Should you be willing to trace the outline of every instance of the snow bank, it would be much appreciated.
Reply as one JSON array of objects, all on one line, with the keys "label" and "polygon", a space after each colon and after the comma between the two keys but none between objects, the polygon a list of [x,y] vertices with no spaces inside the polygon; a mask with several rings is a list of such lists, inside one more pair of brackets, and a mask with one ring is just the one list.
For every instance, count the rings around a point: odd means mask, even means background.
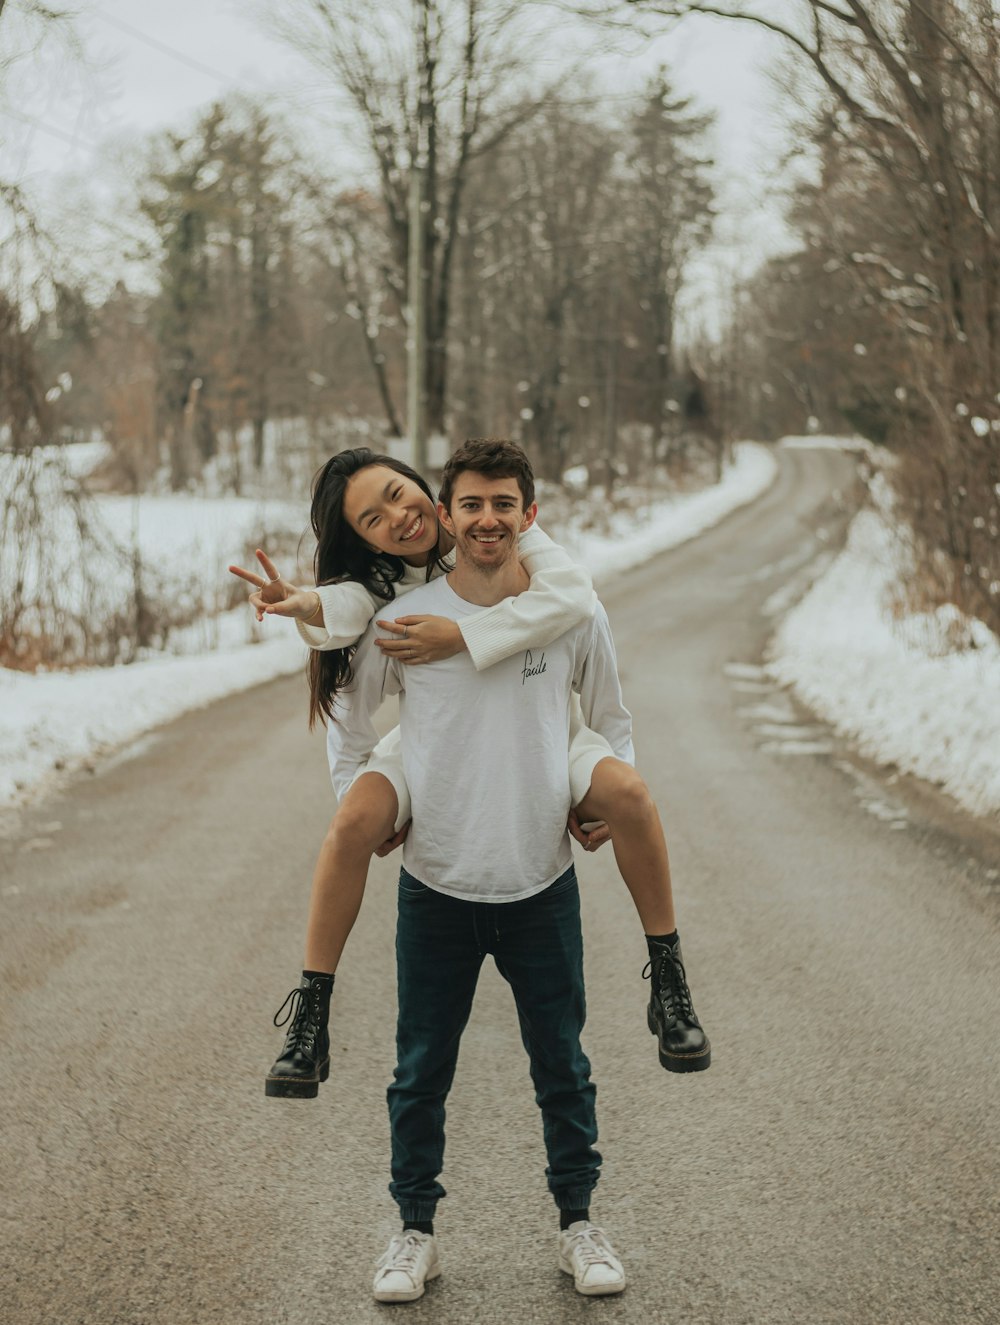
[{"label": "snow bank", "polygon": [[743,442],[734,448],[734,456],[720,483],[690,494],[680,494],[671,500],[661,501],[644,509],[617,512],[609,519],[607,532],[578,531],[570,527],[564,527],[552,534],[571,554],[589,568],[598,584],[669,549],[689,540],[720,521],[726,514],[758,497],[771,485],[777,472],[777,462],[768,447]]},{"label": "snow bank", "polygon": [[[228,563],[245,559],[249,540],[267,538],[267,546],[292,547],[308,521],[308,503],[179,495],[130,497],[87,494],[77,480],[104,456],[103,443],[86,443],[63,447],[38,448],[26,454],[0,453],[0,618],[17,622],[16,644],[30,656],[32,640],[46,640],[67,666],[131,660],[136,603],[140,598],[157,627],[158,648],[170,654],[214,647],[213,621],[234,601],[234,584],[223,570]],[[196,622],[196,629],[179,629],[186,622]]]},{"label": "snow bank", "polygon": [[138,537],[144,560],[154,561],[177,580],[196,578],[203,583],[219,582],[219,568],[242,555],[245,543],[269,529],[307,529],[309,514],[308,502],[259,501],[247,498],[197,498],[178,496],[143,496],[137,505],[130,497],[106,496],[96,499],[104,521],[118,541],[127,545],[134,535]]},{"label": "snow bank", "polygon": [[940,785],[968,810],[979,815],[1000,814],[1000,641],[979,622],[966,623],[975,647],[956,653],[946,651],[945,636],[955,625],[953,609],[895,620],[890,609],[891,594],[902,568],[899,538],[881,512],[863,511],[853,520],[845,549],[780,626],[770,646],[771,668],[779,680],[792,685],[807,704],[841,731],[855,739],[864,755]]},{"label": "snow bank", "polygon": [[808,434],[806,435],[788,435],[782,438],[779,444],[783,449],[830,449],[870,454],[875,448],[868,440],[860,437],[841,437],[822,434]]},{"label": "snow bank", "polygon": [[[128,666],[31,675],[0,669],[0,803],[12,803],[45,782],[53,772],[87,763],[90,759],[135,740],[147,731],[188,711],[302,666],[304,652],[288,635],[253,648],[242,645],[198,655],[153,659]],[[245,611],[239,610],[240,624],[245,630]]]}]

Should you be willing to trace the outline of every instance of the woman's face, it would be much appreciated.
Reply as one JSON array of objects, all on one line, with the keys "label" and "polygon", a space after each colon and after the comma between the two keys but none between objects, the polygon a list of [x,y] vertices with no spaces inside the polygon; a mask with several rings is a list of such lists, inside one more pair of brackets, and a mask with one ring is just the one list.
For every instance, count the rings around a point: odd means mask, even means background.
[{"label": "woman's face", "polygon": [[415,482],[385,466],[369,465],[352,476],[346,486],[343,503],[343,511],[350,525],[371,548],[400,557],[413,564],[424,565],[438,540],[438,522],[434,504]]}]

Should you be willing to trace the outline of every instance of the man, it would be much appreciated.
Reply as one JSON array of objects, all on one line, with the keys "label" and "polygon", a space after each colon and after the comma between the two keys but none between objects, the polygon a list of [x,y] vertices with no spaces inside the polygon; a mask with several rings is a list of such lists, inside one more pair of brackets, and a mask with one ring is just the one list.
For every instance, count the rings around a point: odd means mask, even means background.
[{"label": "man", "polygon": [[[392,1143],[392,1192],[404,1224],[380,1261],[373,1290],[378,1301],[413,1301],[440,1271],[433,1229],[444,1150],[444,1108],[482,962],[489,952],[512,989],[543,1123],[549,1188],[560,1211],[559,1263],[585,1295],[617,1293],[626,1286],[622,1266],[603,1231],[589,1221],[589,1205],[600,1167],[591,1068],[579,1042],[585,1014],[579,899],[566,826],[570,803],[568,747],[572,691],[579,692],[585,722],[606,737],[618,757],[632,763],[631,718],[623,707],[608,619],[600,606],[593,617],[538,651],[505,660],[478,674],[465,652],[429,667],[410,668],[378,651],[371,628],[354,655],[354,685],[346,692],[328,736],[333,782],[341,795],[377,743],[371,716],[385,695],[399,693],[404,770],[414,809],[399,885],[397,1067],[388,1094]],[[523,450],[507,441],[475,441],[460,447],[445,468],[437,513],[455,542],[455,570],[407,595],[407,612],[455,619],[527,589],[528,578],[518,558],[517,538],[535,519],[533,475]]]}]

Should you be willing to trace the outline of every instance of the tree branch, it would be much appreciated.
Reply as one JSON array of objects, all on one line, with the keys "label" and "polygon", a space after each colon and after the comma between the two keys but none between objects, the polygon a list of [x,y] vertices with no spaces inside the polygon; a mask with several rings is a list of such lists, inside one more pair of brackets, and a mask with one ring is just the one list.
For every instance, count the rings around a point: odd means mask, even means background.
[{"label": "tree branch", "polygon": [[[669,5],[648,5],[642,0],[626,0],[631,4],[642,7],[645,12],[657,13],[665,17],[680,18],[698,14],[749,23],[768,31],[788,42],[809,60],[824,83],[852,115],[874,127],[897,136],[906,136],[905,128],[897,122],[878,115],[865,108],[833,72],[823,55],[821,45],[812,46],[795,32],[777,21],[726,6],[704,3],[699,0]],[[820,0],[807,0],[811,5],[852,26],[857,26],[853,19],[835,7]]]}]

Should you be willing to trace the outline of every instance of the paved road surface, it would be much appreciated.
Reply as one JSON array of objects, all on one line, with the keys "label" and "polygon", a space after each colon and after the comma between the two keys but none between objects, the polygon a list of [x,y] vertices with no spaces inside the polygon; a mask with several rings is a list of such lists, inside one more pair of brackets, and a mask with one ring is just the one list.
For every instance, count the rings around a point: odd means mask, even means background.
[{"label": "paved road surface", "polygon": [[626,1321],[696,1325],[839,1323],[914,1325],[1000,1321],[1000,1052],[1000,939],[997,838],[947,811],[940,798],[864,766],[757,670],[774,613],[844,526],[835,491],[851,489],[850,461],[830,453],[784,453],[778,485],[757,505],[607,591],[642,765],[667,816],[689,973],[716,1055],[709,1073],[680,1078],[663,1073],[645,1026],[642,936],[608,850],[581,862],[591,1014],[586,1040],[597,1078],[605,1173],[595,1208],[623,1254],[632,1282],[620,1300],[584,1301],[554,1266],[554,1214],[543,1186],[540,1132],[509,993],[491,966],[485,971],[448,1114],[447,1197],[438,1218],[444,1273],[418,1305],[384,1308],[368,1299],[372,1260],[396,1224],[387,1192],[384,1090],[392,1069],[394,859],[378,864],[335,991],[334,1074],[315,1103],[266,1101],[261,1078],[280,1041],[268,1019],[294,980],[311,862],[330,807],[321,739],[305,737],[301,681],[282,681],[184,718],[158,734],[141,753],[75,782],[38,809],[0,825],[0,1049],[5,1108],[0,1167],[0,1320],[25,1325],[357,1325],[404,1313],[413,1323]]}]

